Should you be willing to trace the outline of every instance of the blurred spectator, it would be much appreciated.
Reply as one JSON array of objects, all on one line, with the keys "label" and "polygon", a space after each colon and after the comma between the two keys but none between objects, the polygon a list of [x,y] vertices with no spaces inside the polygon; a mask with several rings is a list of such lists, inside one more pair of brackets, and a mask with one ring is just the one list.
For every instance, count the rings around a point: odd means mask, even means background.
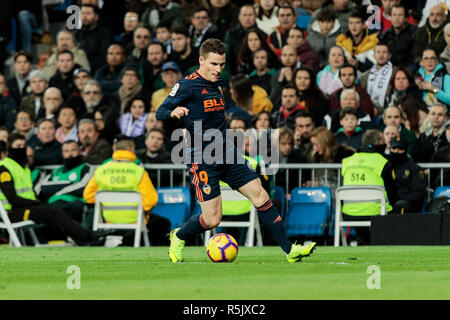
[{"label": "blurred spectator", "polygon": [[401,111],[398,107],[394,106],[390,106],[384,110],[383,117],[383,124],[380,125],[380,130],[384,130],[385,126],[393,125],[398,129],[400,133],[400,137],[408,142],[408,149],[407,151],[409,155],[413,155],[414,149],[416,148],[417,138],[415,134],[412,131],[408,130],[402,122],[403,116]]},{"label": "blurred spectator", "polygon": [[332,112],[324,117],[324,125],[335,134],[340,128],[340,113],[344,108],[349,107],[354,108],[357,112],[358,124],[364,131],[373,127],[373,121],[369,114],[367,114],[364,108],[360,104],[360,99],[359,95],[355,90],[351,89],[345,89],[341,92],[340,99],[340,109],[332,111]]},{"label": "blurred spectator", "polygon": [[199,57],[198,52],[192,49],[190,36],[187,28],[182,26],[176,27],[171,31],[173,50],[172,54],[168,58],[168,60],[176,62],[180,68],[183,75],[187,75],[193,72],[197,67],[199,63],[198,59]]},{"label": "blurred spectator", "polygon": [[[307,163],[306,159],[296,150],[293,149],[294,143],[294,136],[292,130],[287,127],[282,127],[278,129],[279,159],[279,164]],[[286,169],[279,169],[275,177],[275,185],[280,186],[284,188],[286,193],[290,194],[294,188],[299,186],[299,170],[289,170],[289,182],[286,181]],[[305,176],[302,177],[305,179]]]},{"label": "blurred spectator", "polygon": [[314,121],[316,126],[321,126],[323,118],[327,113],[327,102],[326,98],[316,84],[315,74],[312,70],[302,67],[295,70],[291,82],[297,89],[299,93],[299,98],[300,102],[313,116]]},{"label": "blurred spectator", "polygon": [[57,121],[60,126],[56,130],[56,139],[59,143],[63,144],[65,142],[69,140],[78,141],[78,136],[76,122],[77,124],[77,119],[75,111],[72,107],[67,105],[63,106],[60,108]]},{"label": "blurred spectator", "polygon": [[191,40],[191,47],[196,50],[198,50],[201,44],[206,40],[210,38],[214,38],[218,39],[223,40],[224,36],[224,30],[219,30],[217,26],[212,23],[210,18],[208,9],[204,7],[199,7],[194,10],[190,19],[191,23],[189,27],[189,32]]},{"label": "blurred spectator", "polygon": [[339,89],[333,93],[330,97],[329,102],[329,112],[340,108],[340,98],[341,92],[345,89],[351,89],[355,90],[358,94],[360,98],[360,104],[368,114],[372,117],[374,117],[374,106],[368,93],[360,84],[356,84],[357,75],[357,71],[355,67],[349,64],[344,64],[339,71],[339,78],[344,88]]},{"label": "blurred spectator", "polygon": [[391,61],[394,66],[401,67],[407,67],[414,71],[415,65],[414,57],[411,53],[411,49],[414,45],[417,31],[417,27],[408,23],[407,12],[403,4],[395,4],[392,9],[391,18],[392,26],[379,36],[380,41],[387,44],[392,55]]},{"label": "blurred spectator", "polygon": [[373,56],[375,47],[378,42],[378,34],[373,30],[369,30],[364,23],[365,19],[360,11],[354,9],[348,19],[348,25],[349,31],[346,32],[339,35],[336,40],[336,44],[343,47],[348,63],[356,67],[359,71],[363,72],[371,68],[376,62]]},{"label": "blurred spectator", "polygon": [[155,35],[156,41],[162,43],[164,48],[165,53],[169,55],[172,53],[173,49],[172,41],[171,36],[171,32],[167,25],[160,23],[156,28],[156,33]]},{"label": "blurred spectator", "polygon": [[[21,1],[16,4],[18,13],[17,15],[18,31],[20,31],[21,46],[24,51],[32,53],[32,40],[33,30],[37,31],[41,28],[43,17],[43,10],[42,1]],[[42,29],[38,32],[42,35]]]},{"label": "blurred spectator", "polygon": [[312,150],[313,152],[312,144],[310,138],[313,131],[315,127],[312,114],[306,110],[302,110],[297,113],[295,119],[295,134],[299,134],[299,143],[296,149],[305,158],[309,160],[312,159]]},{"label": "blurred spectator", "polygon": [[129,52],[125,52],[126,56],[126,60],[125,65],[133,65],[138,69],[145,60],[146,60],[147,56],[147,48],[151,42],[152,38],[151,33],[149,29],[143,26],[138,26],[133,33],[133,47],[129,48],[132,50]]},{"label": "blurred spectator", "polygon": [[[147,134],[145,141],[145,150],[137,154],[139,159],[141,160],[143,164],[171,163],[172,163],[170,154],[165,148],[164,139],[165,141],[165,133],[163,129],[157,128],[152,128]],[[160,178],[158,181],[158,171],[156,170],[146,169],[151,179],[157,187],[159,182],[159,186],[170,186],[170,172],[167,170],[162,170],[160,173]],[[176,171],[173,173],[176,174]]]},{"label": "blurred spectator", "polygon": [[150,112],[147,118],[146,125],[146,130],[147,134],[152,128],[158,128],[163,129],[164,126],[163,121],[159,120],[156,119],[155,112]]},{"label": "blurred spectator", "polygon": [[107,98],[103,96],[102,89],[100,83],[96,80],[91,79],[86,82],[81,92],[81,97],[83,101],[84,105],[82,110],[85,111],[82,113],[77,113],[81,110],[76,110],[78,119],[87,118],[93,118],[95,112],[101,107],[107,104],[111,109],[115,113],[118,118],[119,114],[119,106],[113,102],[118,101],[118,97],[111,98]]},{"label": "blurred spectator", "polygon": [[90,64],[86,55],[85,51],[75,44],[75,37],[73,33],[66,29],[62,29],[62,30],[58,32],[56,39],[56,46],[53,50],[52,55],[48,59],[45,66],[44,70],[48,78],[53,76],[57,70],[57,58],[60,51],[67,50],[71,51],[73,55],[73,59],[74,63],[90,71]]},{"label": "blurred spectator", "polygon": [[287,44],[291,45],[295,47],[297,51],[298,60],[301,66],[308,68],[312,70],[316,73],[320,70],[320,62],[318,54],[316,53],[307,40],[305,40],[305,36],[302,30],[295,26],[287,31],[288,35],[286,40]]},{"label": "blurred spectator", "polygon": [[335,11],[329,8],[323,8],[317,16],[317,20],[311,25],[311,29],[308,34],[307,40],[313,49],[317,53],[319,57],[320,65],[323,67],[329,63],[329,55],[330,49],[336,45],[336,39],[338,35],[342,33],[341,23],[336,18]]},{"label": "blurred spectator", "polygon": [[273,76],[277,69],[269,67],[269,55],[274,53],[269,49],[260,48],[256,50],[253,54],[253,58],[252,62],[254,70],[248,75],[248,77],[252,85],[256,85],[262,87],[267,93],[270,97],[271,91],[271,81]]},{"label": "blurred spectator", "polygon": [[102,105],[94,112],[94,116],[93,118],[97,127],[99,134],[99,138],[107,141],[112,146],[116,137],[120,133],[120,129],[118,123],[118,119],[115,112],[110,106],[106,105]]},{"label": "blurred spectator", "polygon": [[68,140],[62,144],[63,166],[57,168],[48,175],[43,180],[38,186],[40,192],[37,192],[39,199],[54,207],[58,208],[65,212],[75,221],[82,223],[85,203],[82,197],[84,189],[94,172],[94,168],[87,165],[81,155],[80,147],[76,141],[72,140]]},{"label": "blurred spectator", "polygon": [[[375,18],[378,23],[379,20],[380,27],[378,31],[380,35],[387,31],[392,25],[392,12],[393,6],[400,3],[400,0],[381,0],[381,5],[382,3],[380,10],[375,13]],[[367,25],[369,28],[373,22],[371,23],[370,24],[368,20]]]},{"label": "blurred spectator", "polygon": [[133,35],[135,30],[138,26],[140,22],[140,17],[138,13],[133,11],[127,11],[125,14],[123,24],[124,32],[120,34],[118,39],[118,43],[123,49],[126,55],[127,54],[131,53],[133,46]]},{"label": "blurred spectator", "polygon": [[116,96],[118,96],[120,100],[120,115],[124,112],[125,107],[128,105],[129,101],[138,95],[143,95],[148,102],[148,97],[144,94],[142,85],[140,84],[139,79],[138,71],[135,67],[131,66],[125,66],[122,71],[121,75],[121,79],[122,85],[118,91]]},{"label": "blurred spectator", "polygon": [[441,63],[445,66],[447,73],[450,73],[449,70],[450,72],[450,23],[447,23],[444,28],[444,38],[446,43],[446,47],[445,48],[440,55],[440,59]]},{"label": "blurred spectator", "polygon": [[387,126],[386,126],[383,132],[383,135],[386,146],[385,151],[383,155],[385,158],[389,159],[391,151],[391,144],[392,138],[396,137],[400,137],[400,133],[399,128],[393,125],[389,125]]},{"label": "blurred spectator", "polygon": [[269,68],[277,68],[281,66],[280,60],[278,58],[269,47],[265,41],[265,36],[263,32],[255,27],[252,27],[247,30],[241,48],[238,54],[237,59],[236,65],[237,67],[236,72],[243,73],[249,75],[254,69],[253,59],[255,54],[257,50],[262,49],[267,50],[268,54],[268,59],[267,64]]},{"label": "blurred spectator", "polygon": [[255,8],[257,15],[256,23],[258,28],[264,32],[267,35],[271,34],[274,30],[279,24],[277,14],[278,8],[277,4],[275,0],[261,0],[257,3],[255,3]]},{"label": "blurred spectator", "polygon": [[156,91],[152,94],[151,105],[151,111],[156,111],[170,92],[175,85],[181,78],[181,72],[177,64],[170,61],[165,63],[162,67],[161,76],[162,74],[162,79],[166,87],[160,89]]},{"label": "blurred spectator", "polygon": [[434,104],[431,108],[428,115],[430,124],[426,131],[420,134],[417,140],[414,151],[412,155],[415,162],[419,163],[426,162],[430,162],[435,152],[439,149],[443,147],[447,143],[446,134],[446,128],[445,124],[447,120],[447,106],[439,104]]},{"label": "blurred spectator", "polygon": [[362,74],[360,78],[361,85],[369,94],[374,105],[376,113],[375,116],[378,116],[382,111],[384,107],[390,80],[393,73],[393,66],[390,61],[391,55],[389,51],[389,47],[384,43],[379,42],[375,47],[374,53],[374,57],[376,64],[371,68]]},{"label": "blurred spectator", "polygon": [[287,43],[288,31],[293,28],[296,24],[296,11],[292,6],[288,5],[281,5],[278,10],[277,15],[279,22],[279,24],[272,33],[270,33],[267,39],[268,44],[277,56],[282,56],[282,49]]},{"label": "blurred spectator", "polygon": [[406,128],[414,133],[417,137],[423,132],[424,132],[429,123],[428,116],[429,111],[426,105],[421,102],[421,101],[416,99],[411,96],[405,96],[398,102],[398,106],[401,110],[403,114],[403,118],[402,120]]},{"label": "blurred spectator", "polygon": [[122,70],[125,60],[125,56],[124,51],[122,46],[117,44],[113,44],[108,47],[106,58],[106,64],[98,69],[95,74],[95,79],[100,82],[104,96],[107,97],[112,97],[122,84],[120,80],[120,74]]},{"label": "blurred spectator", "polygon": [[33,123],[35,123],[33,118],[29,112],[24,110],[22,110],[17,112],[15,116],[14,128],[15,128],[12,132],[13,134],[17,133],[22,135],[25,137],[26,141],[29,141],[36,133],[36,128]]},{"label": "blurred spectator", "polygon": [[238,22],[237,26],[233,27],[224,27],[223,30],[227,30],[225,34],[224,41],[226,45],[227,51],[226,53],[227,63],[229,66],[231,74],[233,75],[238,72],[238,66],[237,61],[240,51],[243,46],[244,40],[248,30],[256,27],[256,14],[255,10],[253,6],[248,4],[242,6],[239,10],[238,18]]},{"label": "blurred spectator", "polygon": [[130,100],[119,120],[119,125],[122,135],[130,138],[134,141],[136,150],[140,151],[141,149],[145,149],[145,125],[150,109],[149,103],[140,97],[138,96]]},{"label": "blurred spectator", "polygon": [[12,131],[14,127],[14,118],[16,113],[17,105],[13,98],[9,96],[7,89],[6,80],[3,74],[0,74],[0,126],[5,126],[8,130]]},{"label": "blurred spectator", "polygon": [[230,29],[235,28],[240,21],[239,16],[240,12],[238,7],[234,3],[229,0],[209,0],[210,8],[211,20],[213,24],[217,25],[219,30],[226,30]]},{"label": "blurred spectator", "polygon": [[6,143],[7,143],[9,135],[9,130],[5,127],[0,126],[0,141],[2,141]]},{"label": "blurred spectator", "polygon": [[443,65],[439,63],[438,56],[435,50],[431,49],[425,49],[422,54],[422,58],[420,62],[421,67],[418,72],[418,77],[416,82],[420,90],[422,90],[423,100],[429,107],[435,104],[439,101],[447,105],[450,104],[450,77]]},{"label": "blurred spectator", "polygon": [[281,100],[281,92],[282,88],[290,82],[293,78],[293,74],[295,70],[298,66],[298,57],[296,49],[291,45],[285,45],[282,50],[281,59],[282,67],[278,68],[276,72],[273,76],[271,85],[272,89],[271,91],[270,98],[276,110],[280,106]]},{"label": "blurred spectator", "polygon": [[444,30],[447,18],[447,13],[441,5],[438,4],[431,8],[429,17],[428,18],[426,24],[418,29],[416,34],[416,38],[413,49],[413,55],[415,63],[419,63],[423,57],[424,50],[427,48],[433,49],[437,57],[443,52],[446,46]]},{"label": "blurred spectator", "polygon": [[299,111],[306,108],[300,103],[299,98],[299,94],[296,88],[288,85],[284,87],[282,91],[281,97],[282,104],[279,109],[273,113],[274,125],[277,128],[281,127],[286,126],[293,131],[295,130],[295,118]]},{"label": "blurred spectator", "polygon": [[421,213],[426,194],[426,183],[424,170],[419,167],[407,154],[407,141],[399,137],[394,137],[391,141],[391,148],[390,161],[395,188],[395,193],[388,195],[389,199],[394,207],[394,212],[398,214],[411,213]]},{"label": "blurred spectator", "polygon": [[320,9],[316,10],[312,15],[308,28],[308,32],[310,32],[314,23],[318,18],[319,14],[325,9],[330,9],[335,11],[336,17],[340,24],[342,28],[342,33],[348,32],[348,19],[353,9],[353,1],[349,0],[333,0],[331,1],[325,1]]},{"label": "blurred spectator", "polygon": [[93,5],[81,5],[81,14],[82,28],[74,33],[80,48],[84,50],[86,54],[91,67],[90,71],[95,75],[96,70],[105,64],[106,53],[111,40],[110,32],[105,28],[99,24],[99,8]]},{"label": "blurred spectator", "polygon": [[27,144],[35,150],[34,163],[37,166],[51,165],[62,164],[63,160],[61,150],[61,145],[56,139],[56,135],[55,124],[53,120],[49,119],[41,119],[37,125],[37,131],[36,135],[29,140]]},{"label": "blurred spectator", "polygon": [[[447,120],[445,124],[446,129],[445,133],[446,137],[446,141],[447,143],[440,147],[433,155],[431,162],[436,163],[446,163],[450,162],[450,120]],[[441,185],[440,170],[430,170],[430,187],[433,189]],[[442,185],[446,186],[450,184],[450,169],[443,169]]]},{"label": "blurred spectator", "polygon": [[326,97],[330,97],[335,91],[342,88],[342,83],[339,77],[339,72],[340,68],[344,65],[345,61],[345,57],[343,49],[341,47],[334,45],[336,46],[331,47],[329,51],[328,63],[317,75],[317,85]]},{"label": "blurred spectator", "polygon": [[40,70],[35,70],[30,73],[30,81],[31,93],[23,97],[20,105],[20,109],[27,110],[32,116],[36,122],[39,114],[44,108],[43,96],[45,91],[48,87],[48,80],[47,76],[44,71]]},{"label": "blurred spectator", "polygon": [[73,54],[70,50],[62,50],[58,52],[56,60],[56,65],[57,69],[53,76],[49,80],[49,87],[56,87],[60,89],[64,100],[67,100],[74,90],[76,89],[74,81],[74,70],[80,67],[79,65],[75,64]]},{"label": "blurred spectator", "polygon": [[311,17],[311,15],[309,11],[305,8],[304,3],[303,5],[304,0],[292,0],[290,3],[294,8],[296,12],[297,19],[296,20],[296,25],[301,29],[305,31],[306,31],[307,28],[309,24]]},{"label": "blurred spectator", "polygon": [[401,100],[406,96],[410,96],[418,101],[421,105],[426,106],[422,99],[422,94],[419,89],[419,87],[415,84],[414,77],[407,67],[397,67],[394,71],[391,77],[388,91],[386,95],[385,107],[393,105],[398,105]]},{"label": "blurred spectator", "polygon": [[154,7],[148,7],[145,11],[141,16],[143,25],[150,28],[153,34],[156,30],[156,26],[160,23],[163,23],[168,25],[170,29],[174,28],[175,26],[184,25],[184,27],[187,23],[183,7],[180,4],[170,0],[155,0]]},{"label": "blurred spectator", "polygon": [[23,97],[31,92],[29,80],[29,76],[32,69],[32,55],[24,51],[19,51],[14,55],[13,74],[7,81],[7,88],[8,86],[10,96],[15,100],[16,105],[19,105]]},{"label": "blurred spectator", "polygon": [[78,68],[73,71],[73,75],[75,87],[71,94],[68,98],[65,103],[73,107],[78,117],[80,117],[85,114],[86,110],[86,106],[83,100],[82,95],[83,89],[85,85],[91,78],[91,76],[88,70],[83,68]]},{"label": "blurred spectator", "polygon": [[268,96],[266,91],[262,88],[256,85],[252,85],[249,79],[245,75],[241,74],[237,74],[231,78],[230,85],[230,90],[231,96],[235,103],[249,113],[249,114],[254,115],[262,111],[272,111],[273,107],[272,103]]},{"label": "blurred spectator", "polygon": [[336,143],[341,144],[345,144],[357,150],[362,146],[362,141],[363,131],[358,125],[358,114],[355,108],[349,107],[344,107],[340,112],[340,123],[341,127],[339,129],[335,134]]},{"label": "blurred spectator", "polygon": [[128,4],[128,10],[131,11],[135,12],[140,16],[142,15],[149,6],[153,5],[153,2],[152,2],[145,0],[130,0]]},{"label": "blurred spectator", "polygon": [[156,91],[164,87],[164,83],[162,79],[162,66],[167,60],[168,55],[166,53],[164,49],[164,45],[159,42],[154,42],[148,45],[147,52],[147,58],[143,65],[142,69],[140,69],[141,84],[143,80],[143,86],[150,96]]},{"label": "blurred spectator", "polygon": [[81,153],[84,157],[85,162],[92,165],[96,165],[101,164],[107,159],[111,157],[112,153],[112,147],[107,141],[103,139],[99,139],[99,133],[96,126],[94,120],[90,119],[81,119],[78,124],[78,133],[79,141],[82,146]]},{"label": "blurred spectator", "polygon": [[39,120],[44,118],[49,119],[53,119],[54,121],[59,111],[60,106],[62,105],[64,100],[60,89],[56,87],[50,87],[45,90],[43,97],[44,109],[41,108],[37,117]]}]

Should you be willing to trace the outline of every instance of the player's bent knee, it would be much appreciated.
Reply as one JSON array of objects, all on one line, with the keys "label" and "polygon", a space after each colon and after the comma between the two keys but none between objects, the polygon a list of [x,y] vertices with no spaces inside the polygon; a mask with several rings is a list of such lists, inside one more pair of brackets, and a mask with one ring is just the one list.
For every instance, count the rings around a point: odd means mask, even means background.
[{"label": "player's bent knee", "polygon": [[221,215],[217,214],[213,215],[209,215],[207,216],[203,215],[203,219],[208,228],[208,229],[212,229],[216,227],[220,224],[221,219]]}]

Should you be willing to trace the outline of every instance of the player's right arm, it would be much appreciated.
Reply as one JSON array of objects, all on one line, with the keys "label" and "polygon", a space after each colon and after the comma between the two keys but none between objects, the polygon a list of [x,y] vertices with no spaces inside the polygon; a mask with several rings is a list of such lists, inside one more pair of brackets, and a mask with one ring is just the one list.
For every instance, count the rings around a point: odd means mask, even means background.
[{"label": "player's right arm", "polygon": [[155,115],[157,120],[167,120],[172,118],[176,118],[180,119],[190,111],[187,108],[183,106],[191,96],[192,92],[191,86],[190,86],[188,81],[181,80],[172,89],[169,95],[163,102],[157,110]]}]

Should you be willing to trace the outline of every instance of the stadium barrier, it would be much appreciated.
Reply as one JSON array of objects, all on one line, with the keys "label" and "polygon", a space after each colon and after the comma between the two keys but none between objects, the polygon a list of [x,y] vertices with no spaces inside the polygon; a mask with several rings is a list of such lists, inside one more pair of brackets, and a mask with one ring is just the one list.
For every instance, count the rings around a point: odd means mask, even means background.
[{"label": "stadium barrier", "polygon": [[[284,164],[272,165],[270,169],[278,168],[278,174],[285,175],[285,185],[281,186],[285,190],[289,190],[290,177],[294,170],[298,170],[298,180],[296,186],[302,186],[305,182],[305,177],[310,177],[310,181],[314,182],[312,186],[326,186],[334,189],[341,186],[341,164],[320,164],[303,163],[299,164]],[[148,170],[156,170],[156,181],[152,181],[156,188],[162,187],[189,186],[189,176],[186,165],[182,164],[143,164],[143,167]],[[427,199],[430,199],[434,191],[431,186],[430,170],[439,170],[440,186],[444,186],[444,169],[450,169],[450,163],[419,163],[418,165],[426,171],[427,187]],[[60,165],[52,165],[50,166],[39,166],[38,169],[45,173],[49,173]],[[180,172],[183,179],[177,184],[174,183],[174,175]],[[163,181],[162,173],[169,170],[169,181]]]}]

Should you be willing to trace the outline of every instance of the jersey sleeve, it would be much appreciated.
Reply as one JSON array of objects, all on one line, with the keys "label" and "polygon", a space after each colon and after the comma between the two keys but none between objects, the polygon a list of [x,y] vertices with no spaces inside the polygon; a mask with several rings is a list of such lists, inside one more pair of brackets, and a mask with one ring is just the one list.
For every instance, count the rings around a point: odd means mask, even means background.
[{"label": "jersey sleeve", "polygon": [[168,96],[163,102],[156,112],[156,120],[167,120],[171,118],[171,114],[174,109],[179,106],[184,106],[185,102],[191,97],[192,91],[191,87],[188,81],[181,80],[175,84]]}]

